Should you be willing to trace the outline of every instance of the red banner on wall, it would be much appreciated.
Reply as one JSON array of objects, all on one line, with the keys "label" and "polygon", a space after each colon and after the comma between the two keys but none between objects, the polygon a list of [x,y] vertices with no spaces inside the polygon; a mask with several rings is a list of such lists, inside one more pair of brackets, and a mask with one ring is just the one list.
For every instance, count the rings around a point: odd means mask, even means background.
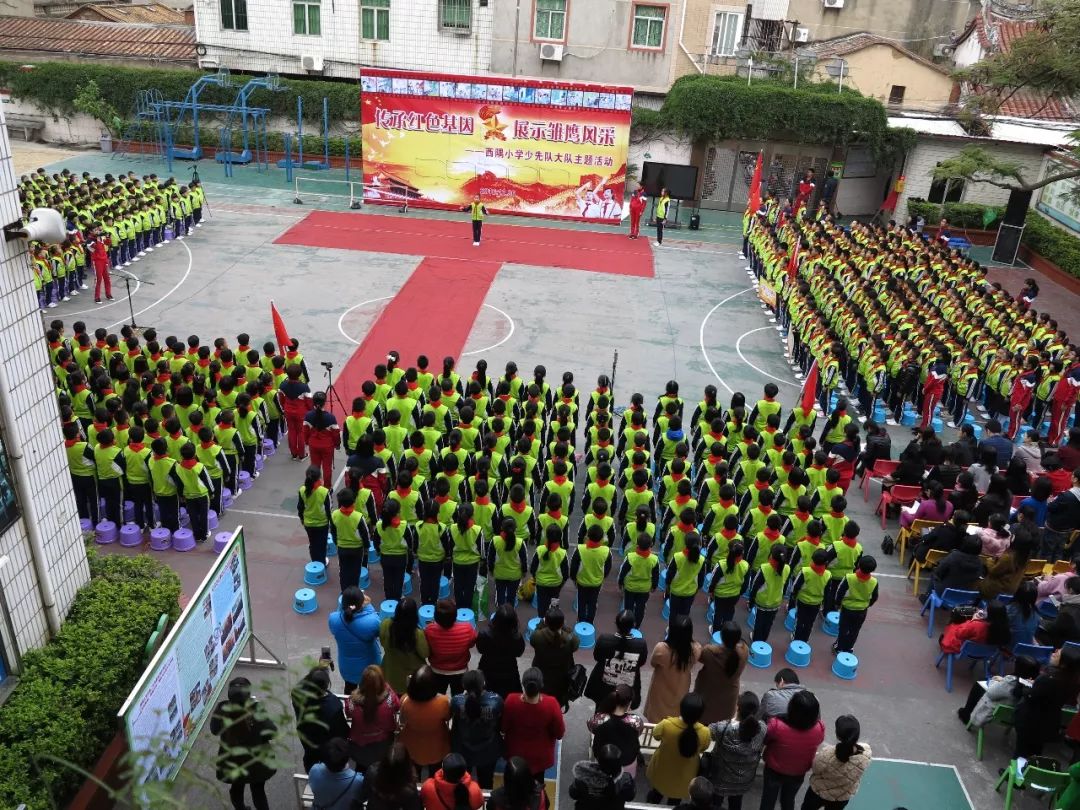
[{"label": "red banner on wall", "polygon": [[616,222],[622,217],[633,88],[366,69],[361,74],[361,112],[365,201],[458,209],[479,197],[489,211]]}]

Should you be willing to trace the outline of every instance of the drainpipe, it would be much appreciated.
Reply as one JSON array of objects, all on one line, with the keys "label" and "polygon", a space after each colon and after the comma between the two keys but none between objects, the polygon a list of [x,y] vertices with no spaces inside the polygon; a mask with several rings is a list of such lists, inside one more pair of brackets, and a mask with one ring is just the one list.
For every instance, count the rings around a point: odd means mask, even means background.
[{"label": "drainpipe", "polygon": [[516,0],[514,23],[512,64],[512,76],[516,77],[517,73],[518,57],[518,50],[520,35],[519,31],[520,17],[520,8],[521,0]]},{"label": "drainpipe", "polygon": [[[31,556],[45,613],[50,636],[54,636],[60,631],[61,622],[55,599],[52,579],[48,567],[44,543],[40,529],[41,521],[29,485],[30,473],[22,447],[18,425],[7,407],[0,407],[0,416],[7,453],[13,467],[14,483],[22,513],[22,517],[31,549]],[[12,392],[4,363],[0,362],[0,402],[13,403]]]},{"label": "drainpipe", "polygon": [[697,62],[685,45],[683,39],[683,35],[685,28],[686,11],[689,0],[682,0],[681,17],[679,33],[679,47],[688,58],[693,66],[698,70],[699,74],[705,74],[705,69],[704,65],[699,66]]}]

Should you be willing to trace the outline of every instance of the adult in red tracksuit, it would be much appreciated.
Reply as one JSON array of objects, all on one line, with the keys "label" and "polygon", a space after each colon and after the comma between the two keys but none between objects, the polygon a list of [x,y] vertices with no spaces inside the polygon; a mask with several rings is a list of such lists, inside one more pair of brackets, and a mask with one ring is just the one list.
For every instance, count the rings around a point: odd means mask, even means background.
[{"label": "adult in red tracksuit", "polygon": [[309,448],[311,466],[321,467],[323,474],[323,481],[330,485],[333,479],[334,453],[341,446],[341,432],[335,416],[325,410],[326,394],[320,391],[312,396],[312,408],[304,418],[303,429],[304,444]]},{"label": "adult in red tracksuit", "polygon": [[1014,440],[1024,420],[1024,416],[1029,410],[1038,381],[1036,370],[1039,361],[1038,357],[1028,357],[1025,364],[1025,370],[1015,378],[1010,392],[1009,411],[1009,421],[1007,433],[1007,439]]},{"label": "adult in red tracksuit", "polygon": [[293,364],[286,369],[287,380],[282,383],[279,388],[283,401],[283,411],[286,421],[287,437],[290,453],[293,459],[299,460],[305,457],[304,419],[311,408],[312,398],[310,387],[301,380],[302,372],[300,366]]},{"label": "adult in red tracksuit", "polygon": [[102,304],[101,293],[102,284],[104,286],[106,297],[112,301],[111,288],[111,279],[109,271],[109,250],[111,243],[110,237],[103,235],[99,230],[94,233],[89,245],[90,254],[95,273],[95,303]]},{"label": "adult in red tracksuit", "polygon": [[1052,393],[1050,429],[1047,442],[1052,446],[1056,446],[1064,436],[1070,414],[1080,392],[1080,363],[1075,363],[1066,370]]},{"label": "adult in red tracksuit", "polygon": [[630,226],[630,238],[634,239],[638,238],[640,230],[640,221],[647,204],[646,198],[643,187],[639,186],[632,195],[629,204]]},{"label": "adult in red tracksuit", "polygon": [[929,368],[927,378],[923,385],[923,407],[921,427],[926,428],[931,427],[935,409],[940,402],[944,392],[947,375],[947,366],[943,358],[939,357]]}]

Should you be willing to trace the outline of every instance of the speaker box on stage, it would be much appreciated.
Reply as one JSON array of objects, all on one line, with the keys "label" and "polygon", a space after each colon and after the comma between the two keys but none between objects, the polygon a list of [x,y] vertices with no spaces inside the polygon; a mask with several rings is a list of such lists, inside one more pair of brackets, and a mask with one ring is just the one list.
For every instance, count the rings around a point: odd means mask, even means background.
[{"label": "speaker box on stage", "polygon": [[700,229],[700,223],[701,219],[700,215],[695,213],[690,217],[689,230],[696,231]]}]

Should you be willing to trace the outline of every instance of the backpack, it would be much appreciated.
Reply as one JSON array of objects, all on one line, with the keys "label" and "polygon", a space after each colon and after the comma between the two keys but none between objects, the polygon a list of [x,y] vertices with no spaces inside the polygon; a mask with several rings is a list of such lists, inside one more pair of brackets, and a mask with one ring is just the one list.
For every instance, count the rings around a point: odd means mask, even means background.
[{"label": "backpack", "polygon": [[376,514],[381,514],[384,501],[389,493],[390,489],[389,475],[385,469],[381,469],[374,473],[370,473],[362,477],[359,483],[359,487],[369,490],[372,494],[374,502]]},{"label": "backpack", "polygon": [[584,666],[580,664],[574,664],[569,668],[567,680],[567,701],[572,702],[582,697],[584,693],[587,681],[587,672]]},{"label": "backpack", "polygon": [[895,542],[892,536],[888,534],[885,534],[881,543],[881,550],[884,555],[892,555],[895,548]]}]

